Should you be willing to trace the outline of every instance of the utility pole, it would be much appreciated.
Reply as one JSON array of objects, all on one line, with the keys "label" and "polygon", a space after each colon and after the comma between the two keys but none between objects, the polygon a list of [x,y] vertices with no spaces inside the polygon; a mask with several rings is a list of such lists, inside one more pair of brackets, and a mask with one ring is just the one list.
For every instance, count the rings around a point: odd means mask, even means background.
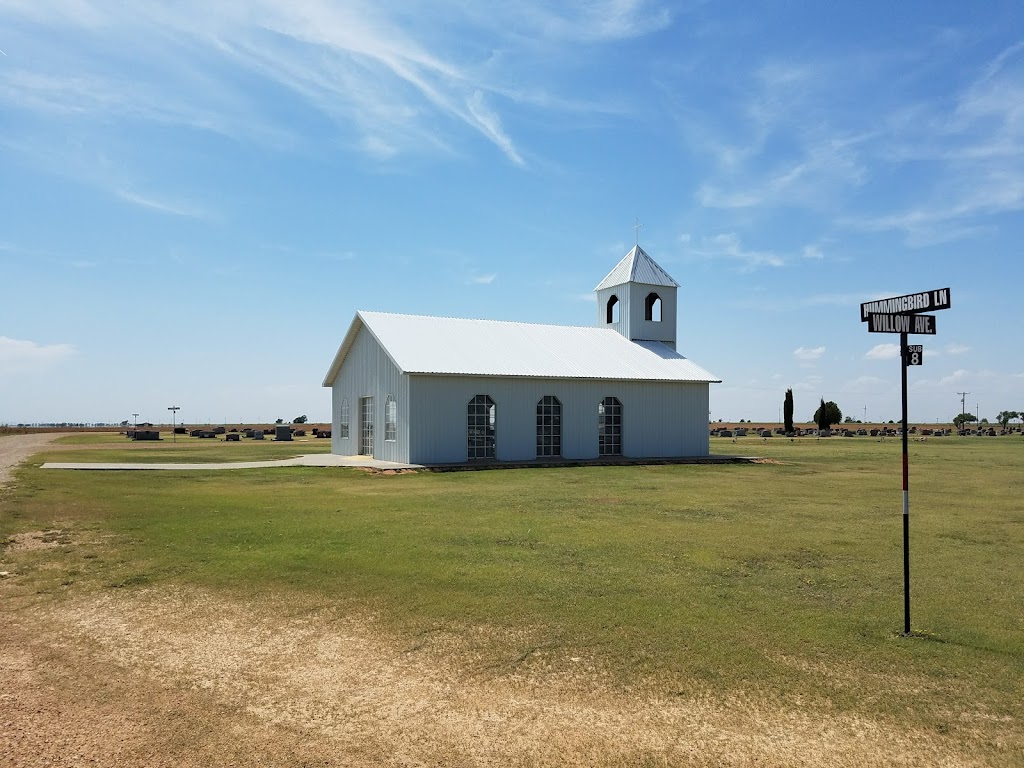
[{"label": "utility pole", "polygon": [[962,430],[963,428],[965,412],[965,398],[971,392],[957,392],[961,397],[962,404],[961,413],[961,420],[960,429]]}]

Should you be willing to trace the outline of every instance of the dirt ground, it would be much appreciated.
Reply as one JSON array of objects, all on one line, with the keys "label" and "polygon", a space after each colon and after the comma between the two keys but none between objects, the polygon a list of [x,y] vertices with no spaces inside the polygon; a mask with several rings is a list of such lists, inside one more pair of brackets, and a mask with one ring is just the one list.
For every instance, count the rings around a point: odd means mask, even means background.
[{"label": "dirt ground", "polygon": [[40,433],[27,435],[16,435],[0,437],[0,488],[11,481],[11,470],[34,454],[44,449],[47,445],[63,435],[59,433]]},{"label": "dirt ground", "polygon": [[[654,684],[626,692],[610,684],[597,661],[550,649],[497,664],[478,649],[493,646],[488,628],[455,631],[447,627],[402,637],[382,631],[372,615],[349,612],[342,604],[301,607],[263,595],[244,600],[185,587],[40,594],[22,585],[16,570],[47,547],[75,547],[76,543],[58,530],[23,533],[0,550],[0,607],[0,766],[10,766],[680,766],[972,766],[963,749],[937,735],[798,705],[784,706],[738,692],[723,696],[699,689],[669,692]],[[34,438],[0,438],[0,463],[21,461],[44,443]]]}]

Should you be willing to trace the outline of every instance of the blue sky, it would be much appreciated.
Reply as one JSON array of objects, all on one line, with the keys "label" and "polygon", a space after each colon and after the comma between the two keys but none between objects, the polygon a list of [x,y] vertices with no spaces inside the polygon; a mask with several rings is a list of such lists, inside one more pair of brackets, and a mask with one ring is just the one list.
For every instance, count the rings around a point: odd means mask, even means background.
[{"label": "blue sky", "polygon": [[910,370],[910,419],[950,420],[966,390],[968,410],[993,419],[999,410],[1024,410],[1024,359],[1019,352],[1024,296],[1024,15],[1018,2],[715,3],[605,2],[344,2],[285,0],[146,2],[0,0],[0,422],[166,420],[173,403],[187,423],[330,417],[329,391],[319,386],[356,309],[587,325],[597,318],[592,289],[633,244],[639,218],[639,244],[680,283],[679,350],[724,380],[711,388],[711,419],[778,420],[785,388],[794,389],[797,420],[809,419],[822,397],[856,418],[900,419],[898,336],[868,333],[858,314],[863,301],[949,286],[953,308],[937,313],[937,336],[922,337],[925,365]]}]

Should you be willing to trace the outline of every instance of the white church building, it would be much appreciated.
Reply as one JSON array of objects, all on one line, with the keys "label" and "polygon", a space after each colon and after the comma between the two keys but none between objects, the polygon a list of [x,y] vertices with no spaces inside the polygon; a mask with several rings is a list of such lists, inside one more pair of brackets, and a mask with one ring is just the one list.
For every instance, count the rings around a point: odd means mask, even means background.
[{"label": "white church building", "polygon": [[721,381],[676,351],[678,284],[639,246],[634,247],[596,287],[597,323],[593,328],[357,311],[322,385],[332,389],[332,452],[339,455],[363,455],[386,461],[429,465],[489,461],[585,460],[619,456],[630,458],[672,458],[706,456],[709,452],[709,385]]}]

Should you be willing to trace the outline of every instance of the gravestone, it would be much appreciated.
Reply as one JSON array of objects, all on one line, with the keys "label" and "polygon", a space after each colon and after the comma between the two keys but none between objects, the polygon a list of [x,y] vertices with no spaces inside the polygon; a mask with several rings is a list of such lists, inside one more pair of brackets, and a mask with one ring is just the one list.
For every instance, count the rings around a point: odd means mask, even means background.
[{"label": "gravestone", "polygon": [[317,432],[316,437],[319,438],[331,438],[331,434],[332,434],[330,430],[324,430],[322,429]]},{"label": "gravestone", "polygon": [[275,429],[275,434],[274,441],[292,441],[292,436],[290,428],[286,425],[278,425]]},{"label": "gravestone", "polygon": [[134,440],[156,441],[160,440],[160,435],[159,431],[153,430],[136,430],[134,434]]},{"label": "gravestone", "polygon": [[264,440],[264,434],[263,430],[253,430],[252,437],[255,440]]},{"label": "gravestone", "polygon": [[225,441],[231,441],[240,442],[240,434],[236,432],[232,432],[225,435]]}]

